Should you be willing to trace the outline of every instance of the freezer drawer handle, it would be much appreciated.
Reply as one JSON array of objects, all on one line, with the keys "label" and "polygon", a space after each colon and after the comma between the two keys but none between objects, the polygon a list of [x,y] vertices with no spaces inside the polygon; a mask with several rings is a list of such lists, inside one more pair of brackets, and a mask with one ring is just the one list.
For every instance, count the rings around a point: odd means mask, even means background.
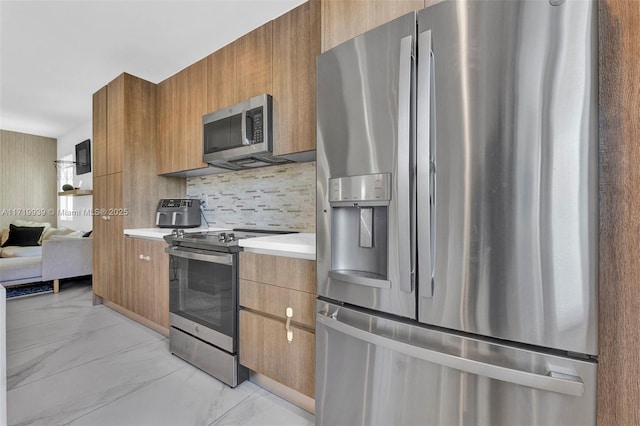
[{"label": "freezer drawer handle", "polygon": [[374,345],[382,347],[426,361],[480,376],[542,390],[560,393],[575,396],[582,396],[584,392],[584,385],[579,377],[553,372],[542,375],[463,358],[456,356],[416,346],[371,333],[333,319],[329,318],[319,312],[315,321],[321,324],[344,334]]}]

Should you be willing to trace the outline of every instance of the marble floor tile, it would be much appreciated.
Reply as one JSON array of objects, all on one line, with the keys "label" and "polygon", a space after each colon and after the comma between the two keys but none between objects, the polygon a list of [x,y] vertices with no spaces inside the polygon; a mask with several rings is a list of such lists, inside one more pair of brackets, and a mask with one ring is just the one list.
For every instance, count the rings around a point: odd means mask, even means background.
[{"label": "marble floor tile", "polygon": [[314,416],[249,382],[245,382],[233,389],[170,353],[167,338],[103,306],[91,306],[90,286],[71,286],[58,294],[49,294],[8,301],[7,323],[13,323],[7,334],[9,389],[7,395],[9,425],[55,425],[59,424],[121,426],[170,425],[174,426],[211,425],[313,425]]},{"label": "marble floor tile", "polygon": [[109,404],[73,421],[70,425],[102,426],[123,425],[140,426],[151,426],[208,425],[260,389],[252,382],[244,382],[234,389],[186,363],[184,367],[174,372]]},{"label": "marble floor tile", "polygon": [[314,416],[311,414],[278,397],[263,389],[260,389],[244,400],[219,419],[212,423],[213,426],[225,426],[229,425],[238,426],[248,425],[255,426],[310,426],[314,425]]},{"label": "marble floor tile", "polygon": [[112,402],[177,370],[184,367],[184,363],[176,357],[167,357],[168,345],[167,341],[155,341],[122,351],[13,389],[7,392],[8,418],[9,424],[65,424],[108,403]]},{"label": "marble floor tile", "polygon": [[[103,306],[96,306],[88,310],[79,311],[74,315],[59,319],[54,319],[31,326],[11,329],[7,331],[6,335],[7,349],[8,354],[21,350],[66,339],[78,334],[87,333],[101,328],[108,327],[123,322],[123,316]],[[7,313],[7,323],[11,322],[9,319],[12,313]],[[43,296],[33,296],[36,297],[45,297]]]},{"label": "marble floor tile", "polygon": [[118,323],[105,327],[84,332],[79,332],[66,339],[47,344],[39,345],[28,349],[9,353],[7,359],[7,388],[11,390],[17,386],[26,384],[95,360],[143,343],[165,339],[164,337],[145,327],[132,321]]},{"label": "marble floor tile", "polygon": [[92,303],[91,298],[87,298],[87,294],[90,294],[90,287],[70,290],[63,293],[53,294],[52,293],[37,295],[21,298],[7,300],[7,330],[17,329],[65,318],[72,317],[83,311],[88,311],[92,309]]}]

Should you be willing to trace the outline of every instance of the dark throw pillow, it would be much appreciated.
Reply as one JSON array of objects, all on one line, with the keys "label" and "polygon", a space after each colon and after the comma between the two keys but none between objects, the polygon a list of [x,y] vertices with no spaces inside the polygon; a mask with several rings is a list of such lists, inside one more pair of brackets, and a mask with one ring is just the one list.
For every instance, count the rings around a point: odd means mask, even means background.
[{"label": "dark throw pillow", "polygon": [[1,247],[16,246],[39,246],[38,241],[45,227],[21,227],[10,224],[8,240]]}]

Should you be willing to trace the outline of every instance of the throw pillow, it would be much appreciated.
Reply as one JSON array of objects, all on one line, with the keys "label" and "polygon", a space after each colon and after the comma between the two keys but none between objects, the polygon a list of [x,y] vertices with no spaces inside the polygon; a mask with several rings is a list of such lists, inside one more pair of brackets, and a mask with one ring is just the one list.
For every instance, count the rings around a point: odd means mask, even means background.
[{"label": "throw pillow", "polygon": [[38,242],[45,228],[43,227],[32,227],[28,226],[22,227],[10,224],[9,233],[9,237],[1,247],[14,246],[35,246],[39,245]]},{"label": "throw pillow", "polygon": [[39,245],[41,245],[45,234],[51,227],[51,224],[47,222],[40,222],[30,221],[19,219],[17,219],[13,221],[14,225],[22,227],[43,227],[46,229],[45,230],[42,234],[38,242]]}]

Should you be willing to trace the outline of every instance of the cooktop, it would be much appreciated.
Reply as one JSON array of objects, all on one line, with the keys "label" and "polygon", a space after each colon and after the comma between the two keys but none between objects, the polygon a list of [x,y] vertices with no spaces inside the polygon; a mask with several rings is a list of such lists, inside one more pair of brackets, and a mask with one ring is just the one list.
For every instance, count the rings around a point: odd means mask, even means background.
[{"label": "cooktop", "polygon": [[184,230],[178,229],[173,230],[171,234],[164,237],[167,242],[175,246],[181,246],[209,250],[232,252],[241,251],[237,240],[274,235],[295,233],[291,231],[250,229],[242,228],[235,228],[231,230],[219,231],[189,232],[185,234]]}]

